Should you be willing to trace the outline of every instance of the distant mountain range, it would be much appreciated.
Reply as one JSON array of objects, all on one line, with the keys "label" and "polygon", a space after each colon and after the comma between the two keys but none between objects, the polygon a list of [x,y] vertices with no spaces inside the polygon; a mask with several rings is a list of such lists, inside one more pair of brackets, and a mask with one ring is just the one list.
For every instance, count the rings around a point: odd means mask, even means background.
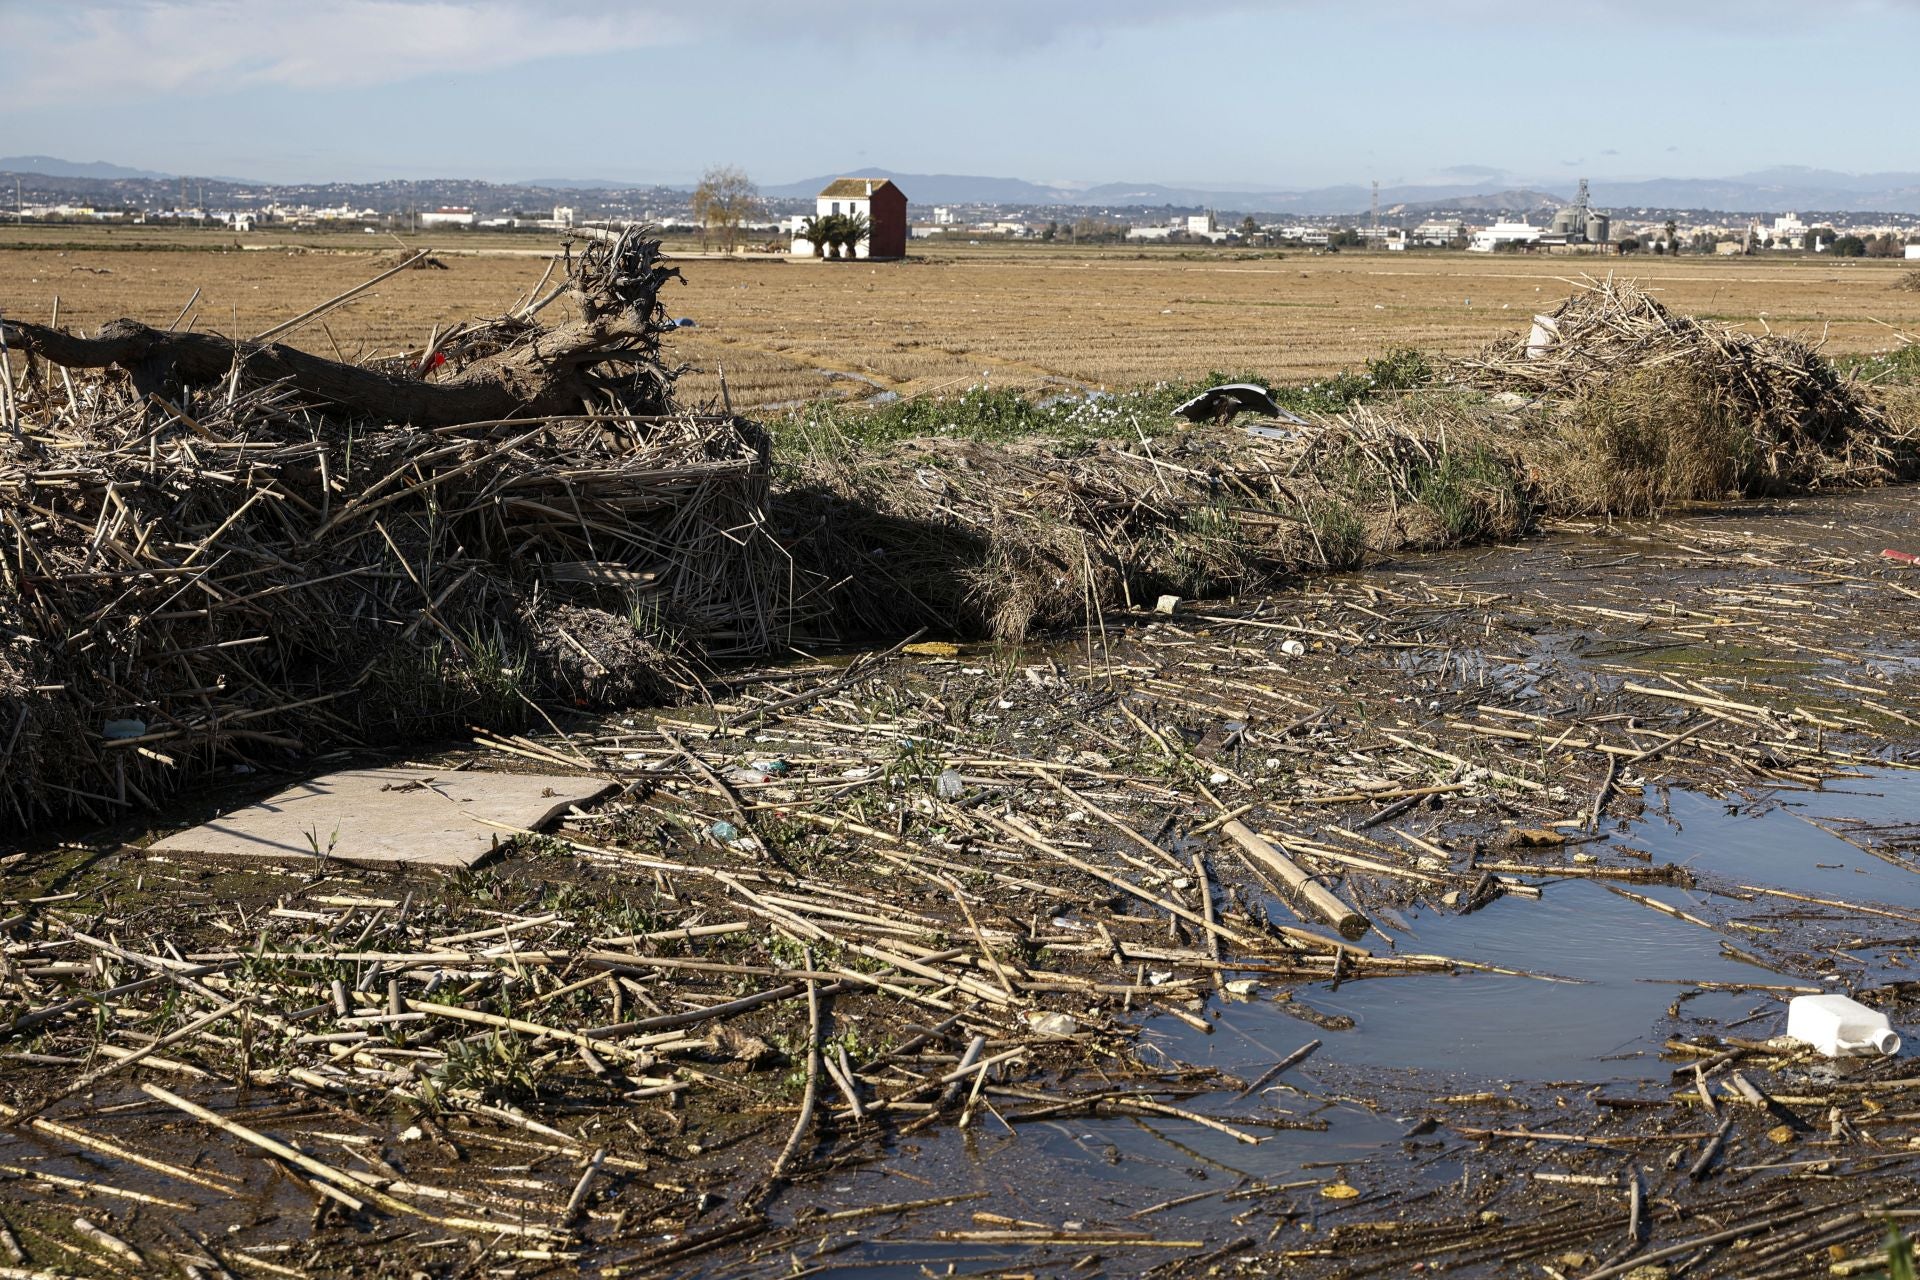
[{"label": "distant mountain range", "polygon": [[[764,195],[775,201],[808,201],[835,177],[892,178],[914,205],[994,205],[1033,209],[1213,209],[1223,214],[1354,216],[1369,213],[1375,196],[1370,185],[1348,184],[1296,190],[1273,187],[1211,187],[1158,183],[1039,183],[1016,178],[947,174],[920,174],[867,167],[762,187]],[[1920,172],[1858,174],[1785,166],[1719,179],[1594,179],[1590,198],[1598,208],[1623,211],[1678,211],[1920,214]],[[656,202],[688,192],[691,187],[607,179],[550,178],[507,184],[454,179],[372,183],[263,183],[204,177],[208,200],[228,195],[213,184],[238,185],[259,192],[298,194],[325,192],[386,209],[435,199],[487,209],[539,204],[560,197],[605,197],[609,204],[631,204],[636,193]],[[1490,192],[1498,177],[1464,182],[1386,186],[1377,193],[1382,214],[1396,218],[1434,213],[1498,215],[1545,212],[1567,202],[1571,193],[1523,183]],[[174,176],[97,161],[80,163],[43,155],[0,157],[0,174],[38,176],[42,186],[70,184],[76,193],[132,197],[144,185],[147,202],[161,198]]]},{"label": "distant mountain range", "polygon": [[105,180],[128,179],[159,180],[172,179],[175,175],[129,168],[100,161],[86,162],[74,162],[43,155],[0,157],[0,172],[42,175],[65,178],[84,178]]},{"label": "distant mountain range", "polygon": [[[816,193],[836,176],[891,178],[916,205],[949,204],[1056,205],[1086,207],[1206,207],[1238,213],[1346,215],[1370,212],[1374,195],[1369,185],[1349,184],[1299,190],[1272,188],[1217,188],[1155,183],[1109,183],[1083,187],[1039,184],[1018,179],[944,174],[915,174],[870,167],[762,188],[770,198],[804,198]],[[1598,208],[1755,212],[1795,210],[1920,213],[1920,173],[1851,174],[1799,167],[1782,167],[1721,179],[1593,180],[1590,198]],[[1568,202],[1572,193],[1521,187],[1488,193],[1485,183],[1383,186],[1378,195],[1383,212],[1408,209],[1492,213],[1550,209]]]},{"label": "distant mountain range", "polygon": [[[1370,210],[1373,194],[1370,186],[1346,185],[1299,191],[1276,189],[1229,189],[1155,183],[1109,183],[1087,186],[1043,185],[1019,179],[942,174],[906,174],[874,167],[765,187],[762,193],[773,198],[810,198],[836,177],[887,178],[902,188],[914,205],[956,205],[989,204],[1029,206],[1210,208],[1241,213],[1346,214]],[[1455,201],[1461,209],[1517,210],[1565,201],[1536,191],[1485,194],[1482,186],[1453,185],[1383,187],[1380,196],[1383,212],[1390,207],[1435,207]]]}]

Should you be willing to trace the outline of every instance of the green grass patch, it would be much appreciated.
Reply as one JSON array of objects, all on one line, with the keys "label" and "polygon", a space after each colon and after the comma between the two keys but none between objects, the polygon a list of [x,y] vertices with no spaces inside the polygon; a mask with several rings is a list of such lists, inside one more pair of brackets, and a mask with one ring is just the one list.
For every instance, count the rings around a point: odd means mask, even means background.
[{"label": "green grass patch", "polygon": [[1878,385],[1920,386],[1920,343],[1910,343],[1888,351],[1867,355],[1855,355],[1839,357],[1836,362],[1843,371],[1850,372],[1864,381]]},{"label": "green grass patch", "polygon": [[1117,392],[1101,390],[1041,392],[978,383],[955,395],[919,396],[874,406],[821,400],[771,422],[776,458],[839,441],[870,448],[923,438],[951,438],[993,443],[1039,438],[1071,444],[1155,434],[1164,429],[1174,408],[1209,388],[1226,383],[1252,383],[1267,388],[1280,408],[1299,414],[1335,414],[1347,411],[1376,393],[1407,391],[1428,385],[1435,379],[1435,365],[1424,352],[1396,347],[1359,369],[1292,386],[1252,371],[1215,371],[1202,378],[1158,382]]}]

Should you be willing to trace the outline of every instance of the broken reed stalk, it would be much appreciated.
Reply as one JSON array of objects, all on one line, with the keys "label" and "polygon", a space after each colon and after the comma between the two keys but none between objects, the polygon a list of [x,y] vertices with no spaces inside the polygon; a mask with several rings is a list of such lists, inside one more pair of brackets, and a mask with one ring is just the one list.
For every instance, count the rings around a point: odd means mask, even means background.
[{"label": "broken reed stalk", "polygon": [[1370,926],[1366,917],[1318,883],[1315,879],[1268,841],[1237,820],[1224,823],[1221,829],[1228,835],[1259,864],[1272,872],[1319,916],[1350,940],[1364,936]]}]

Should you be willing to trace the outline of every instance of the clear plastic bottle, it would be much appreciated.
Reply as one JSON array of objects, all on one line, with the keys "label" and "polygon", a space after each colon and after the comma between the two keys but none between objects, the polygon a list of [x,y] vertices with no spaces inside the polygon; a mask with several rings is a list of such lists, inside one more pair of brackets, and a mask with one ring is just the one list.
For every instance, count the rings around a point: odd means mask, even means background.
[{"label": "clear plastic bottle", "polygon": [[1827,1057],[1891,1056],[1898,1053],[1902,1041],[1883,1014],[1840,994],[1796,996],[1789,1004],[1787,1036],[1810,1045]]}]

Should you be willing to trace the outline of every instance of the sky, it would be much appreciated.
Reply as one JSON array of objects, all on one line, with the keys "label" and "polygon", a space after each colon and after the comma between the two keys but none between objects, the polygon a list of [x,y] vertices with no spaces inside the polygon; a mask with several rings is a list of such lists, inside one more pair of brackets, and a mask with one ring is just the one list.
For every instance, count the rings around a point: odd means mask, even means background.
[{"label": "sky", "polygon": [[1160,182],[1252,189],[1295,189],[1342,183],[1569,183],[1570,178],[1724,177],[1787,164],[1862,173],[1920,169],[1911,124],[1920,105],[1920,0],[1744,0],[1738,5],[1646,0],[1307,3],[1303,0],[674,0],[0,0],[0,151],[275,182],[441,177],[689,182],[711,164],[736,164],[765,186],[869,166],[910,173],[965,173],[1067,183]]}]

